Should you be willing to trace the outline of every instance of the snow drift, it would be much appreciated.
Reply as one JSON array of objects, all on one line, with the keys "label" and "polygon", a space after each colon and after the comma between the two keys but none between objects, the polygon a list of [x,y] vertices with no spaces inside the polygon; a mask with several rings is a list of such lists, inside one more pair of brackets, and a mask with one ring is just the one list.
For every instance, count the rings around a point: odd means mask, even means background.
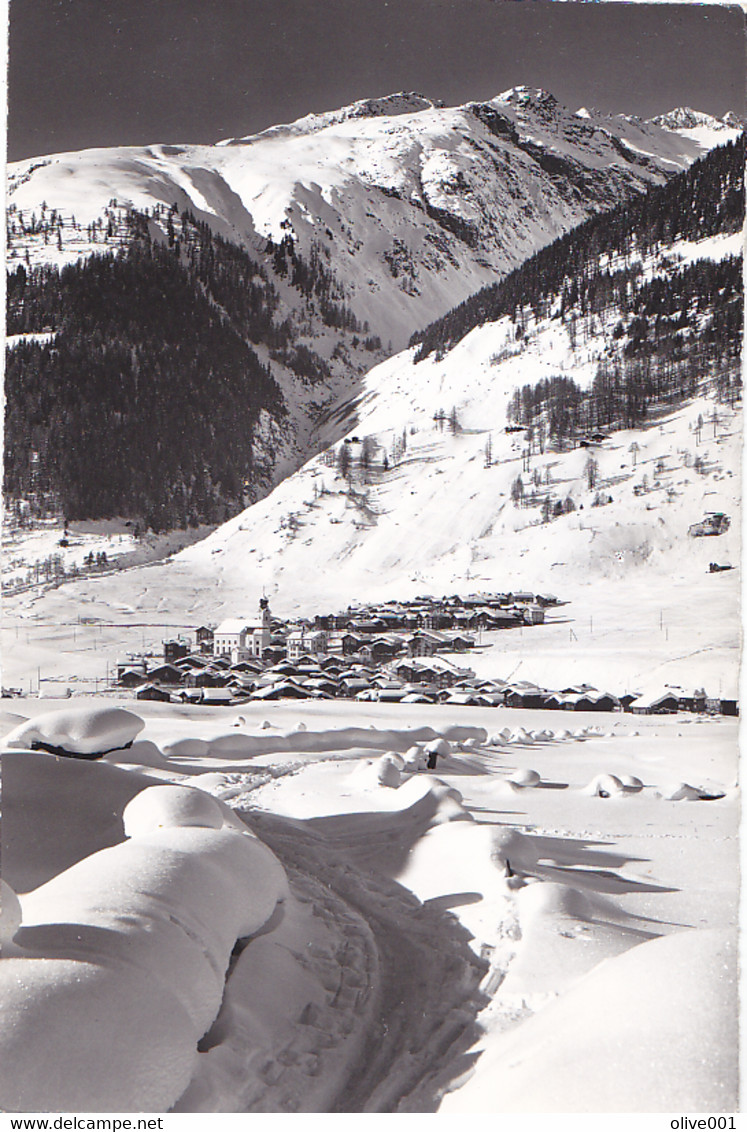
[{"label": "snow drift", "polygon": [[235,816],[220,801],[186,787],[166,785],[147,788],[124,808],[123,820],[130,839],[92,854],[21,898],[22,920],[0,970],[3,1019],[0,1035],[0,1104],[8,1111],[162,1111],[170,1107],[185,1089],[194,1069],[198,1043],[219,1010],[233,944],[264,926],[288,891],[284,870],[270,850],[246,829],[239,833]]},{"label": "snow drift", "polygon": [[483,1055],[480,1075],[460,1089],[457,1100],[446,1097],[442,1112],[722,1112],[731,1110],[737,1082],[737,1020],[733,1005],[736,994],[736,942],[731,932],[702,930],[683,932],[646,942],[600,964],[572,988],[509,1035],[493,1035]]},{"label": "snow drift", "polygon": [[136,714],[121,708],[102,708],[97,706],[92,708],[74,708],[49,712],[20,724],[7,735],[4,741],[7,746],[13,748],[39,748],[91,758],[97,758],[108,752],[129,747],[144,726],[143,720]]}]

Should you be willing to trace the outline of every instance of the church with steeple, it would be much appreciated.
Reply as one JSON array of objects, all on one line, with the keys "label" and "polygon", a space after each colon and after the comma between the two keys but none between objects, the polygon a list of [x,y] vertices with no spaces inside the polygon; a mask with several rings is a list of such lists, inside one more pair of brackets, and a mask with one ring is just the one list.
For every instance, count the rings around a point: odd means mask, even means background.
[{"label": "church with steeple", "polygon": [[215,630],[213,647],[215,657],[228,657],[233,664],[252,658],[260,658],[271,644],[271,615],[268,599],[263,596],[259,603],[259,615],[256,619],[234,618],[223,621]]}]

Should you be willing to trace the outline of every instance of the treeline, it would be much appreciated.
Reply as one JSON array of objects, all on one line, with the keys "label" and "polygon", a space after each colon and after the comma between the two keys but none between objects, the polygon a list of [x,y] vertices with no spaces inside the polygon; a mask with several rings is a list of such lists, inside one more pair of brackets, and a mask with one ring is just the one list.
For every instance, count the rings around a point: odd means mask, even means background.
[{"label": "treeline", "polygon": [[642,424],[653,406],[677,403],[698,393],[704,382],[714,386],[721,399],[732,402],[739,396],[741,339],[743,316],[741,259],[728,257],[721,261],[699,260],[665,280],[658,278],[640,284],[629,300],[627,317],[618,323],[612,336],[625,339],[624,350],[600,364],[590,388],[582,389],[570,378],[561,374],[515,390],[508,407],[509,421],[535,431],[538,441],[561,447],[600,429],[633,428]]},{"label": "treeline", "polygon": [[412,336],[410,346],[418,345],[416,360],[451,347],[477,326],[510,315],[520,328],[528,311],[538,318],[547,317],[554,300],[561,299],[560,317],[565,320],[603,308],[608,300],[603,293],[614,288],[615,258],[621,258],[623,270],[636,271],[635,260],[655,248],[680,239],[702,239],[712,235],[739,231],[744,221],[744,178],[745,142],[743,134],[738,140],[713,150],[682,173],[631,202],[595,216],[541,250],[499,282],[482,289],[433,324]]},{"label": "treeline", "polygon": [[67,518],[96,518],[119,514],[140,517],[154,530],[222,521],[267,488],[268,469],[254,465],[253,440],[261,409],[279,419],[285,412],[281,390],[245,339],[249,333],[281,345],[284,337],[272,321],[277,299],[256,264],[240,250],[203,230],[190,217],[171,223],[167,241],[152,238],[147,218],[131,214],[132,241],[121,255],[94,255],[84,262],[62,268],[17,269],[8,276],[8,334],[29,333],[51,327],[56,333],[52,342],[25,342],[6,352],[5,497],[55,493]]}]

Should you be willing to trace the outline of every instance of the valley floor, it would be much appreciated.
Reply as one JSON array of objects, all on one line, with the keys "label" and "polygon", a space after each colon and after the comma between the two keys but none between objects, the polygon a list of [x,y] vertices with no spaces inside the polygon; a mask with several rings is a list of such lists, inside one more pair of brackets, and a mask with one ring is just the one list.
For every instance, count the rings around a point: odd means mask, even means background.
[{"label": "valley floor", "polygon": [[[719,719],[609,715],[329,702],[251,705],[225,710],[138,703],[144,726],[133,746],[92,763],[21,751],[4,754],[4,877],[19,894],[22,910],[43,908],[44,883],[122,839],[121,813],[134,793],[167,782],[196,787],[225,802],[282,863],[290,884],[282,912],[234,950],[217,1016],[188,1060],[188,1081],[162,1107],[184,1112],[725,1112],[737,1109],[735,934],[738,892],[737,722]],[[4,733],[53,706],[37,700],[14,700],[3,717]],[[420,769],[424,745],[441,735],[449,744],[434,770]],[[44,1039],[70,1060],[70,1034],[47,1031]],[[174,1053],[166,1039],[151,1054],[166,1065]],[[97,709],[115,702],[88,698],[76,703]]]}]

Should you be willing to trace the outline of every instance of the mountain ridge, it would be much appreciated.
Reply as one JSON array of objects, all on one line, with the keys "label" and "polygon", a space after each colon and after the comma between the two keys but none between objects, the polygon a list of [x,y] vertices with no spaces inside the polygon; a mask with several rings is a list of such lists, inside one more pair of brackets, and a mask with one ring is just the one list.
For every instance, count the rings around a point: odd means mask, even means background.
[{"label": "mountain ridge", "polygon": [[[490,100],[448,109],[421,95],[388,95],[272,128],[231,145],[158,145],[89,150],[40,157],[8,165],[9,203],[26,215],[38,215],[43,204],[86,225],[99,219],[111,200],[140,211],[174,204],[210,224],[215,232],[255,252],[267,238],[277,244],[288,234],[304,258],[317,243],[347,291],[351,308],[384,341],[402,347],[412,332],[583,219],[667,178],[703,153],[703,144],[662,127],[619,116],[578,117],[546,92],[518,86]],[[56,249],[47,245],[30,248],[32,261],[50,262]],[[9,239],[9,257],[26,252]]]},{"label": "mountain ridge", "polygon": [[[122,216],[142,212],[153,239],[172,246],[177,218],[189,216],[218,238],[245,249],[257,266],[276,295],[277,323],[284,326],[282,344],[265,342],[247,327],[245,340],[281,388],[288,414],[264,483],[268,488],[348,431],[355,418],[367,368],[406,343],[412,331],[510,270],[559,234],[616,203],[638,197],[650,184],[662,184],[702,152],[703,144],[662,128],[623,120],[616,135],[605,116],[578,117],[545,91],[515,87],[492,100],[446,109],[421,95],[385,96],[333,112],[334,122],[315,120],[313,133],[259,134],[247,145],[126,147],[39,158],[9,166],[8,266],[74,265],[93,253],[123,254]],[[46,322],[24,327],[26,332],[45,332]],[[267,467],[268,445],[262,445],[261,463]]]}]

